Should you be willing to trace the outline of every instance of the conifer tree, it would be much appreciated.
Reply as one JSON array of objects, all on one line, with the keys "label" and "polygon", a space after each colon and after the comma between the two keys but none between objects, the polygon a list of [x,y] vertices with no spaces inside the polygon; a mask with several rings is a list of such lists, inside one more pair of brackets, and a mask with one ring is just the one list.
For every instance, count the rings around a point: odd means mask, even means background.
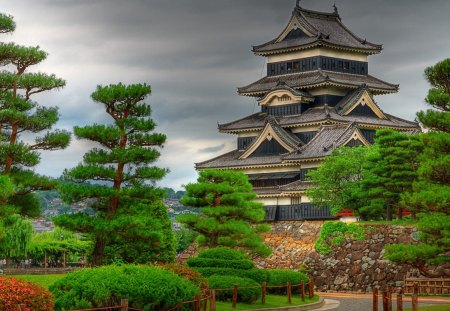
[{"label": "conifer tree", "polygon": [[[40,213],[39,204],[32,192],[54,188],[56,184],[52,179],[35,174],[32,169],[40,162],[39,150],[52,150],[63,149],[69,144],[70,136],[68,132],[60,130],[52,130],[53,125],[59,120],[58,108],[41,106],[32,100],[33,95],[65,86],[65,81],[52,74],[28,72],[31,67],[40,63],[46,59],[47,53],[38,47],[28,47],[15,44],[1,42],[0,47],[0,64],[13,71],[4,70],[0,74],[0,174],[7,175],[15,186],[15,193],[8,200],[8,204],[15,207],[16,211],[23,215],[35,217]],[[15,28],[15,24],[11,16],[0,14],[0,33],[12,32]],[[23,135],[27,135],[27,142],[21,139]],[[33,136],[35,142],[29,142]]]},{"label": "conifer tree", "polygon": [[244,248],[256,254],[263,255],[269,255],[271,251],[263,242],[261,233],[271,230],[268,225],[263,224],[265,214],[262,203],[254,201],[256,197],[246,175],[237,171],[207,169],[199,172],[197,183],[187,184],[185,196],[179,201],[185,206],[199,207],[199,214],[187,214],[177,217],[177,221],[183,223],[190,229],[200,234],[198,241],[200,245],[205,245],[212,249],[217,246],[238,247]]},{"label": "conifer tree", "polygon": [[361,183],[361,190],[360,197],[367,197],[369,200],[369,204],[362,208],[360,212],[369,211],[385,211],[385,218],[392,221],[393,213],[401,209],[400,201],[402,193],[411,191],[413,182],[417,179],[417,173],[418,163],[417,158],[423,147],[417,136],[403,134],[389,129],[377,130],[375,143],[372,151],[367,154],[366,161],[364,165],[363,179]]},{"label": "conifer tree", "polygon": [[89,234],[95,242],[93,257],[94,264],[99,265],[106,261],[118,259],[128,262],[171,261],[175,258],[174,239],[168,214],[162,200],[165,191],[155,187],[154,182],[164,177],[168,170],[150,165],[157,160],[160,154],[157,148],[162,147],[166,139],[165,135],[152,132],[157,124],[151,119],[151,107],[143,101],[151,91],[147,84],[112,84],[108,86],[98,86],[91,96],[96,103],[102,105],[112,120],[112,124],[105,125],[99,124],[73,128],[77,139],[85,139],[97,143],[99,147],[92,149],[84,155],[83,162],[74,168],[64,172],[65,182],[59,187],[63,198],[69,202],[83,201],[92,203],[92,207],[96,212],[95,217],[87,214],[64,215],[54,220],[57,224],[71,230]]}]

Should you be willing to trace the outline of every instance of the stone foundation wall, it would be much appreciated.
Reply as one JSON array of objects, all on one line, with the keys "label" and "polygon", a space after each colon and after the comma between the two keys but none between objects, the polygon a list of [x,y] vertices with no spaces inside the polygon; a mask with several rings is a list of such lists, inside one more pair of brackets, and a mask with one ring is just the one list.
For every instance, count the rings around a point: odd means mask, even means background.
[{"label": "stone foundation wall", "polygon": [[388,244],[405,243],[416,243],[416,227],[380,225],[371,227],[366,233],[366,239],[361,241],[356,241],[348,239],[340,245],[332,248],[333,252],[325,256],[313,251],[305,258],[305,265],[309,268],[309,273],[314,279],[318,290],[325,291],[371,292],[374,286],[383,288],[387,285],[396,286],[402,286],[405,276],[418,276],[418,271],[407,266],[394,264],[383,258],[384,250],[384,246]]},{"label": "stone foundation wall", "polygon": [[[366,232],[366,239],[361,241],[355,241],[348,239],[339,246],[333,247],[333,252],[325,256],[318,253],[314,250],[314,244],[319,236],[323,221],[284,221],[272,223],[272,231],[264,236],[265,243],[274,250],[269,257],[265,258],[256,257],[252,259],[259,268],[274,269],[299,269],[304,265],[310,275],[314,278],[318,290],[329,291],[370,292],[374,286],[383,287],[387,285],[400,286],[405,276],[417,277],[419,272],[406,266],[401,266],[391,263],[383,258],[384,251],[383,249],[386,244],[403,243],[416,243],[415,237],[417,232],[416,227],[406,226],[380,225],[369,226],[371,229]],[[187,258],[198,255],[198,249],[197,245],[192,245],[177,257],[177,262],[181,264],[186,263]]]}]

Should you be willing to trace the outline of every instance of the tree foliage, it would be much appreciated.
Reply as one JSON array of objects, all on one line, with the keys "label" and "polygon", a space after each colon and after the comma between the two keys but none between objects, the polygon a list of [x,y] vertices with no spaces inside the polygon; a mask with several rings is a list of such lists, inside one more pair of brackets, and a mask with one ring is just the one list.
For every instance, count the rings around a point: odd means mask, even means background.
[{"label": "tree foliage", "polygon": [[261,233],[271,230],[267,225],[262,224],[265,214],[262,204],[255,201],[256,195],[252,190],[252,186],[249,182],[247,176],[241,172],[233,171],[208,169],[200,171],[197,183],[186,184],[186,195],[179,201],[186,206],[198,207],[200,211],[199,215],[189,214],[179,216],[177,220],[185,225],[190,229],[201,234],[198,240],[201,245],[205,245],[211,248],[218,246],[241,247],[262,255],[268,255],[271,251],[262,241]]},{"label": "tree foliage", "polygon": [[[51,74],[28,72],[31,67],[40,63],[46,59],[47,53],[38,47],[28,47],[15,44],[0,42],[0,64],[6,68],[0,74],[0,174],[7,175],[15,186],[15,193],[9,196],[8,202],[0,201],[0,205],[8,204],[15,207],[17,212],[23,215],[33,217],[39,215],[39,207],[32,193],[37,190],[50,189],[55,187],[55,182],[48,178],[35,174],[32,169],[40,162],[39,150],[53,150],[64,149],[70,143],[70,134],[65,130],[52,129],[59,118],[57,107],[41,106],[32,99],[33,95],[43,92],[61,88],[65,86],[65,81]],[[15,24],[11,16],[0,14],[0,33],[12,32],[15,28]],[[26,140],[21,138],[26,136]]]},{"label": "tree foliage", "polygon": [[154,186],[155,182],[165,176],[167,170],[152,165],[160,155],[158,149],[165,143],[166,135],[152,132],[157,124],[151,119],[151,107],[142,101],[150,94],[150,86],[143,84],[124,85],[120,83],[107,86],[98,86],[91,96],[96,103],[102,105],[113,122],[109,124],[97,124],[81,127],[75,127],[74,131],[77,138],[91,141],[99,145],[86,153],[81,164],[64,172],[64,182],[60,187],[62,198],[68,202],[91,200],[92,207],[96,212],[95,216],[81,213],[61,216],[56,219],[56,223],[71,230],[89,234],[95,242],[93,257],[95,265],[102,264],[105,256],[107,261],[118,259],[128,262],[171,261],[174,257],[174,239],[166,208],[161,201],[165,191]]},{"label": "tree foliage", "polygon": [[0,237],[0,257],[15,258],[21,259],[26,257],[28,252],[33,232],[33,227],[31,221],[24,219],[18,215],[10,215],[1,219],[0,220],[0,228],[3,227],[3,231]]},{"label": "tree foliage", "polygon": [[313,187],[307,190],[306,194],[311,200],[315,204],[319,206],[329,206],[334,215],[345,209],[350,209],[359,215],[360,201],[356,195],[360,186],[359,183],[362,177],[363,166],[368,149],[364,147],[356,147],[352,148],[344,146],[333,151],[332,154],[324,159],[320,167],[309,172],[308,176],[313,183]]}]

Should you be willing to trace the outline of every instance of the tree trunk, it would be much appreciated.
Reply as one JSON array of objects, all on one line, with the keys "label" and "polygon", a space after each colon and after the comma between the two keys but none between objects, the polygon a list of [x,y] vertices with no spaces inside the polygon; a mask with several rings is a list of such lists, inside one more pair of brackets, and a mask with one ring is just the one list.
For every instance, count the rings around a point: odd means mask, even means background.
[{"label": "tree trunk", "polygon": [[96,237],[93,255],[93,262],[94,266],[99,266],[103,264],[104,253],[106,242],[104,238],[102,237]]},{"label": "tree trunk", "polygon": [[399,220],[402,220],[403,218],[403,208],[400,208],[399,211],[399,215],[398,216]]},{"label": "tree trunk", "polygon": [[392,221],[392,207],[390,203],[388,203],[386,207],[386,220],[388,221]]},{"label": "tree trunk", "polygon": [[[14,123],[13,122],[11,131],[12,129],[10,140],[10,145],[14,145],[16,141],[17,137],[17,132],[18,130],[17,123]],[[13,164],[13,160],[12,156],[8,154],[6,158],[5,165],[5,174],[8,175],[10,174],[12,165]]]}]

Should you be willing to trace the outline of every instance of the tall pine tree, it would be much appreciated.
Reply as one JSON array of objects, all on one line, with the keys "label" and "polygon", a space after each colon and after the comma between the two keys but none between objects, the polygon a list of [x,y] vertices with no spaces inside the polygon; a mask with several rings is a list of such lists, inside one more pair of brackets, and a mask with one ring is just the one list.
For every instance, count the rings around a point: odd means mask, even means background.
[{"label": "tall pine tree", "polygon": [[[40,63],[46,59],[47,53],[37,47],[28,47],[15,44],[1,42],[0,47],[0,64],[6,67],[0,74],[0,174],[9,176],[15,187],[15,193],[9,197],[8,202],[3,202],[15,207],[15,212],[32,217],[39,215],[40,211],[39,204],[33,193],[34,191],[54,188],[56,184],[54,180],[35,174],[32,168],[40,162],[39,150],[54,150],[66,148],[70,141],[70,133],[60,130],[51,130],[59,118],[57,107],[49,107],[41,106],[31,99],[33,95],[65,86],[65,81],[51,74],[28,72],[31,67]],[[12,32],[15,28],[15,24],[11,16],[0,14],[0,33]],[[20,139],[26,135],[27,142]]]},{"label": "tall pine tree", "polygon": [[423,147],[417,136],[403,134],[389,129],[377,130],[375,143],[372,151],[368,153],[364,165],[363,178],[361,182],[361,190],[360,197],[368,197],[368,205],[362,208],[360,212],[385,210],[385,219],[392,220],[394,212],[399,211],[400,217],[402,208],[400,201],[402,193],[412,190],[412,183],[417,180],[418,156],[421,152]]},{"label": "tall pine tree", "polygon": [[77,139],[85,139],[97,143],[98,147],[91,150],[84,155],[83,163],[64,173],[65,182],[60,187],[61,196],[68,202],[91,200],[92,206],[96,212],[95,216],[84,214],[67,215],[56,218],[55,223],[71,230],[89,234],[95,242],[93,261],[96,266],[117,259],[129,262],[172,261],[175,254],[173,233],[167,211],[162,202],[164,191],[155,187],[154,182],[163,178],[168,170],[151,165],[161,155],[157,149],[163,145],[166,139],[164,134],[152,133],[156,124],[151,118],[151,107],[142,101],[150,94],[150,86],[143,84],[135,84],[129,85],[118,84],[106,86],[98,86],[91,96],[95,102],[103,106],[114,123],[106,125],[98,124],[73,128]]},{"label": "tall pine tree", "polygon": [[213,248],[217,246],[238,247],[244,248],[256,254],[263,255],[269,255],[271,251],[263,242],[261,233],[271,230],[268,225],[262,224],[265,214],[262,203],[254,201],[256,197],[246,175],[237,171],[207,169],[199,172],[197,183],[186,184],[186,195],[179,201],[185,205],[199,208],[199,214],[187,214],[179,216],[177,220],[185,225],[190,229],[200,234],[198,241],[203,245]]}]

